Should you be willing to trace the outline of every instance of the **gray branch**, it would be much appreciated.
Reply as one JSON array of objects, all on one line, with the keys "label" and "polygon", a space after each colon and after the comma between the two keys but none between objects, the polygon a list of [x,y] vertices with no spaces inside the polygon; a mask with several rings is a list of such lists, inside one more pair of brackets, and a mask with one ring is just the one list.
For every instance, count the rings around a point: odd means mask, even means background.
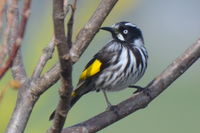
[{"label": "gray branch", "polygon": [[36,67],[33,73],[32,78],[34,80],[38,79],[40,76],[42,72],[42,71],[44,68],[48,60],[50,60],[52,58],[55,47],[54,38],[53,36],[47,47],[43,49],[43,54],[40,58],[39,62]]},{"label": "gray branch", "polygon": [[[22,84],[26,81],[27,77],[23,61],[22,56],[21,49],[20,47],[15,58],[13,61],[12,67],[11,67],[13,78],[14,76],[14,79],[18,81]],[[16,40],[18,32],[19,20],[19,13],[17,5],[13,10],[14,10],[13,12],[14,16],[13,21],[13,26],[11,27],[11,31],[10,33],[7,42],[8,40],[9,53],[13,52],[12,51],[12,48],[15,40]]]},{"label": "gray branch", "polygon": [[117,112],[110,111],[106,111],[88,120],[74,126],[67,128],[66,128],[61,132],[64,133],[93,133],[98,131],[125,117],[138,110],[147,107],[148,104],[161,93],[171,84],[189,68],[195,61],[199,59],[200,55],[200,38],[195,44],[190,47],[179,57],[175,60],[159,75],[151,82],[147,85],[146,90],[135,94],[126,100],[122,102],[117,105]]},{"label": "gray branch", "polygon": [[54,27],[55,41],[57,48],[60,66],[61,71],[60,72],[61,82],[61,86],[59,89],[60,99],[56,109],[55,116],[54,118],[52,127],[50,128],[48,132],[51,133],[60,133],[62,129],[65,122],[66,117],[70,108],[71,95],[72,89],[73,91],[72,84],[72,61],[71,63],[69,52],[71,44],[68,44],[68,42],[66,38],[65,31],[64,21],[65,17],[64,12],[64,0],[53,0],[53,19]]}]

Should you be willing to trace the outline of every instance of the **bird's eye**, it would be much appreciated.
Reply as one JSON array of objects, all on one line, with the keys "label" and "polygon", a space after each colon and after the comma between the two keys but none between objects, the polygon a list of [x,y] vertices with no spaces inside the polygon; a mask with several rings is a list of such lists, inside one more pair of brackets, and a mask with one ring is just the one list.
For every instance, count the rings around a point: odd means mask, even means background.
[{"label": "bird's eye", "polygon": [[128,33],[128,30],[123,30],[123,33],[126,34]]}]

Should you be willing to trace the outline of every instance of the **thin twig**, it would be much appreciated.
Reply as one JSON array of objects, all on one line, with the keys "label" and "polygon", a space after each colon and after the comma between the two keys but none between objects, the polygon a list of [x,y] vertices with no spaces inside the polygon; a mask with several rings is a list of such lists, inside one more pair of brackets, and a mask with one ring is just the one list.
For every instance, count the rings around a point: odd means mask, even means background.
[{"label": "thin twig", "polygon": [[64,21],[65,16],[64,13],[64,1],[62,0],[54,0],[53,3],[53,18],[54,26],[55,42],[57,47],[59,58],[60,65],[61,71],[60,75],[61,77],[61,82],[62,84],[59,90],[60,98],[59,102],[57,106],[55,115],[52,127],[49,130],[50,133],[60,133],[62,129],[68,112],[70,108],[71,95],[72,89],[72,62],[71,62],[69,54],[70,46],[69,44],[65,44],[67,43],[65,34]]},{"label": "thin twig", "polygon": [[3,44],[7,46],[8,40],[10,39],[8,39],[14,24],[14,20],[16,15],[17,2],[19,1],[15,0],[12,0],[14,1],[8,2],[7,6],[10,8],[7,8],[6,14],[7,14],[6,18],[7,16],[7,25],[5,30],[4,32],[4,36],[3,34],[4,39]]},{"label": "thin twig", "polygon": [[[22,84],[27,80],[27,75],[25,69],[25,68],[22,57],[22,53],[21,49],[19,49],[15,58],[12,65],[11,70],[12,74],[14,79],[18,81]],[[19,89],[19,91],[24,92],[22,89]]]},{"label": "thin twig", "polygon": [[34,82],[31,82],[32,89],[31,90],[34,95],[39,96],[45,92],[47,90],[59,80],[60,76],[59,73],[60,75],[60,66],[61,65],[57,64],[55,66],[39,78]]},{"label": "thin twig", "polygon": [[[2,10],[1,8],[0,15],[0,33],[2,29],[3,20],[3,16],[5,16],[2,14],[7,14],[5,15],[6,19],[6,23],[5,21],[4,24],[6,27],[4,30],[2,38],[2,42],[3,44],[1,45],[2,47],[0,55],[0,60],[1,68],[4,64],[4,62],[6,58],[9,54],[9,52],[8,52],[10,48],[8,45],[8,40],[10,39],[9,36],[11,32],[12,28],[14,24],[14,20],[13,22],[15,15],[15,11],[17,3],[17,2],[18,1],[14,0],[11,2],[3,1]],[[5,6],[6,4],[6,7],[10,7],[9,8],[5,8]]]},{"label": "thin twig", "polygon": [[30,6],[31,0],[25,0],[24,5],[22,17],[20,24],[18,36],[14,44],[13,43],[13,48],[11,54],[4,65],[0,68],[0,79],[1,79],[10,67],[12,65],[13,61],[17,54],[18,50],[20,47],[21,43],[23,39],[24,34],[26,26],[30,11]]},{"label": "thin twig", "polygon": [[67,24],[67,30],[68,28],[67,33],[67,42],[71,49],[72,43],[72,39],[73,31],[74,17],[74,16],[76,9],[77,0],[75,0],[72,2],[74,3],[70,5],[72,11],[71,14],[70,18]]},{"label": "thin twig", "polygon": [[[12,1],[14,5],[12,7],[14,8],[10,11],[13,13],[13,17],[14,16],[12,21],[13,21],[12,27],[9,29],[11,29],[9,33],[8,32],[8,37],[6,42],[8,47],[9,55],[12,51],[12,48],[15,41],[18,35],[16,34],[18,34],[19,20],[19,16],[18,1],[16,0],[14,0]],[[27,78],[27,75],[26,74],[24,65],[22,57],[21,49],[19,49],[15,58],[12,65],[11,70],[13,77],[13,78],[22,84],[24,83]],[[24,91],[20,89],[19,89],[22,93]]]},{"label": "thin twig", "polygon": [[49,59],[51,59],[55,48],[54,37],[53,37],[47,47],[43,49],[43,54],[40,58],[39,62],[36,67],[33,73],[32,78],[34,80],[35,80],[40,77],[42,71],[46,64]]},{"label": "thin twig", "polygon": [[64,15],[66,18],[66,14],[67,15],[69,11],[69,7],[68,0],[64,0]]},{"label": "thin twig", "polygon": [[125,117],[138,110],[147,107],[148,104],[161,93],[171,84],[189,68],[195,61],[199,59],[200,55],[200,38],[195,44],[191,46],[179,57],[170,65],[148,85],[146,90],[140,92],[135,94],[126,100],[120,103],[116,106],[117,110],[113,111],[106,111],[88,120],[74,126],[67,128],[66,128],[61,132],[64,133],[85,133],[85,132],[89,133],[93,133],[98,131]]}]

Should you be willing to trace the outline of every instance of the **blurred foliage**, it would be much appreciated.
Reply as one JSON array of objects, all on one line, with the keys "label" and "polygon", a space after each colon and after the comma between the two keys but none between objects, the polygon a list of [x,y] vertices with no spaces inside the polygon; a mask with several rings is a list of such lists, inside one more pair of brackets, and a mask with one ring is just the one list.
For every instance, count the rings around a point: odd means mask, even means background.
[{"label": "blurred foliage", "polygon": [[[149,64],[148,69],[144,77],[138,84],[144,86],[148,83],[178,56],[200,36],[200,9],[199,7],[200,1],[196,0],[185,1],[179,0],[170,0],[166,1],[162,0],[124,0],[120,0],[106,20],[103,25],[111,25],[119,21],[130,21],[138,25],[143,31],[146,46],[149,52]],[[166,133],[171,132],[186,133],[191,132],[195,133],[199,132],[199,128],[200,118],[199,114],[200,110],[199,101],[200,92],[198,79],[200,79],[199,62],[198,62],[182,76],[146,108],[135,113],[99,132],[108,133],[114,132],[116,133],[127,132],[131,132]],[[34,0],[31,9],[31,14],[22,47],[25,64],[28,75],[31,75],[38,61],[43,49],[51,39],[53,33],[52,16],[52,2],[48,0]],[[34,109],[25,131],[27,133],[43,133],[51,126],[51,122],[48,121],[48,117],[55,108],[59,98],[57,90],[59,82],[41,96]],[[66,126],[72,125],[87,119],[105,110],[106,105],[102,94],[93,92],[83,97],[72,109],[69,114]],[[108,33],[103,32],[99,32],[94,39],[89,47],[78,62],[74,65],[73,74],[73,80],[74,86],[76,85],[79,75],[88,61],[111,37]],[[13,89],[8,89],[5,94],[0,104],[0,132],[4,132],[5,129],[15,105],[17,94]],[[77,33],[85,24],[96,8],[99,2],[92,0],[86,0],[84,1],[79,1],[75,19],[74,38]],[[109,97],[113,104],[116,104],[130,96],[134,90],[128,89],[114,93],[109,93]],[[9,72],[0,82],[1,90],[12,81],[12,75]],[[53,60],[49,61],[44,71],[47,71],[53,64],[57,62],[57,53],[55,51]]]}]

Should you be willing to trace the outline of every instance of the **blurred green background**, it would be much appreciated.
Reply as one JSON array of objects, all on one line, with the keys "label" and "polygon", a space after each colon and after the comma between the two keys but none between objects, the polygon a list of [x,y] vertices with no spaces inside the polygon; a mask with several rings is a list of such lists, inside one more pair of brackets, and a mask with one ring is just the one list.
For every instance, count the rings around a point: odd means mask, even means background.
[{"label": "blurred green background", "polygon": [[[119,21],[129,21],[135,23],[142,29],[145,41],[149,54],[149,63],[147,71],[142,80],[136,84],[143,86],[147,85],[153,78],[161,72],[178,56],[188,47],[196,41],[200,36],[200,15],[199,0],[124,0],[119,1],[104,23],[103,26],[109,26]],[[178,79],[163,93],[157,98],[146,108],[135,113],[100,131],[100,133],[119,133],[124,132],[147,133],[186,133],[190,132],[195,133],[200,133],[200,102],[200,85],[199,81],[200,77],[200,63],[198,60],[191,68]],[[38,61],[43,49],[51,39],[52,35],[52,0],[33,0],[31,8],[31,14],[23,43],[23,55],[26,68],[28,75],[31,75]],[[59,98],[57,90],[59,83],[58,83],[44,93],[40,98],[34,108],[27,126],[25,133],[44,133],[52,125],[48,120],[49,116],[56,106]],[[65,127],[81,122],[105,110],[106,105],[102,93],[97,93],[93,92],[84,96],[72,109],[69,114]],[[99,32],[95,37],[91,44],[81,58],[79,62],[74,65],[73,74],[73,84],[76,85],[79,75],[88,61],[103,45],[111,39],[110,34],[103,32]],[[9,89],[0,104],[0,133],[4,131],[14,108],[17,96],[17,90]],[[78,6],[75,19],[74,30],[74,36],[87,21],[97,6],[100,1],[90,0],[78,1]],[[116,104],[130,96],[134,90],[129,89],[122,91],[108,94],[112,103]],[[10,72],[0,82],[0,89],[7,85],[12,78]],[[54,57],[48,64],[45,71],[53,65],[57,60],[55,51]]]}]

